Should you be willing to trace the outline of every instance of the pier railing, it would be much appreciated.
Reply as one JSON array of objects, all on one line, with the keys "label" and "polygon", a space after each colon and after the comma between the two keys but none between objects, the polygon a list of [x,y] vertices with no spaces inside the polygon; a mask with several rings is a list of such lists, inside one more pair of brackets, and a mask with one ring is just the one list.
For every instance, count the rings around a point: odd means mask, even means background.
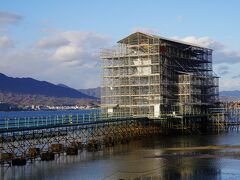
[{"label": "pier railing", "polygon": [[[96,123],[94,124],[113,121],[129,120],[134,119],[143,119],[147,117],[125,116],[127,117],[119,116],[111,116],[98,112],[97,113],[71,114],[45,116],[25,117],[18,117],[0,118],[0,132],[13,131],[11,132],[27,129],[36,129],[56,127],[73,126],[82,125],[92,123]],[[240,126],[240,109],[229,109],[219,108],[214,110],[211,116],[209,116],[209,122],[211,126],[215,128],[231,126]],[[158,119],[163,123],[161,124],[168,123],[173,123],[174,125],[175,120],[170,120],[174,117],[166,119]],[[172,125],[168,127],[173,127]]]},{"label": "pier railing", "polygon": [[35,128],[40,127],[38,128],[50,127],[54,126],[54,127],[58,126],[62,126],[84,124],[100,122],[117,120],[119,121],[133,118],[132,116],[124,117],[111,116],[107,116],[107,114],[93,113],[89,114],[82,114],[70,115],[72,114],[66,115],[45,116],[31,117],[24,117],[6,118],[0,119],[0,131],[9,130],[15,130],[27,128]]},{"label": "pier railing", "polygon": [[[54,160],[54,154],[60,154],[65,152],[68,155],[77,155],[79,150],[85,149],[92,152],[100,150],[102,148],[112,147],[117,144],[123,144],[128,142],[132,139],[144,137],[151,137],[155,135],[168,135],[180,133],[188,134],[205,132],[205,128],[212,131],[225,131],[236,127],[240,127],[240,111],[224,111],[217,109],[214,113],[209,122],[205,122],[201,121],[197,122],[181,118],[168,117],[161,119],[150,119],[146,117],[126,116],[127,117],[117,116],[109,116],[100,113],[82,114],[59,115],[51,116],[26,117],[10,118],[4,118],[0,119],[0,165],[25,165],[27,161],[38,160]],[[230,118],[235,117],[234,120]]]}]

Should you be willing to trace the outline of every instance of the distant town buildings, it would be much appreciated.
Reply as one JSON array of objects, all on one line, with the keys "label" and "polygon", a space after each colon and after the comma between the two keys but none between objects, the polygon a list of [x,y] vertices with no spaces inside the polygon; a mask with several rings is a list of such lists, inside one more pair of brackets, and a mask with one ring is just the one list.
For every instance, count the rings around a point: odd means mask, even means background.
[{"label": "distant town buildings", "polygon": [[94,109],[98,107],[97,105],[67,105],[51,106],[34,105],[31,105],[19,107],[17,105],[5,103],[0,102],[0,111],[12,111],[29,110],[35,110],[33,111],[42,110],[73,110],[90,109]]},{"label": "distant town buildings", "polygon": [[77,106],[47,106],[44,108],[51,110],[71,110],[69,109],[73,110],[86,109],[91,109],[94,107],[87,105],[80,106],[76,105]]}]

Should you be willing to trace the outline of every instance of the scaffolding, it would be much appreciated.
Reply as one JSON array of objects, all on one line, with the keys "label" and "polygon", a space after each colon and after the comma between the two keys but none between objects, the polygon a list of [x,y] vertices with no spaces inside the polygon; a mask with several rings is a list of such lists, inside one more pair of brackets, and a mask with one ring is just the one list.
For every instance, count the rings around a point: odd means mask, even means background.
[{"label": "scaffolding", "polygon": [[199,46],[144,33],[136,32],[123,39],[118,42],[117,46],[110,49],[102,49],[100,54],[101,58],[102,72],[101,101],[101,106],[102,112],[112,116],[139,116],[153,118],[176,118],[195,117],[195,119],[202,119],[207,117],[209,108],[215,107],[218,100],[218,77],[213,73],[212,66],[212,50]]}]

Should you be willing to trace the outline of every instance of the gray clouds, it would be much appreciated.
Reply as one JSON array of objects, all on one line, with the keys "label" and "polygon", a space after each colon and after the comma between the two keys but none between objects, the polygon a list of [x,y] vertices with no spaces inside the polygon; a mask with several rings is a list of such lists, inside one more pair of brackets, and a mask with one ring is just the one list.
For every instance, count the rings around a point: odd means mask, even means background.
[{"label": "gray clouds", "polygon": [[10,12],[0,11],[0,25],[15,24],[21,21],[23,18],[21,15],[14,13]]},{"label": "gray clouds", "polygon": [[225,65],[221,65],[216,68],[217,72],[217,74],[219,74],[221,76],[225,75],[229,73],[229,67]]},{"label": "gray clouds", "polygon": [[[100,64],[99,49],[103,47],[109,46],[111,42],[111,38],[108,36],[94,32],[88,32],[72,30],[62,31],[48,32],[45,37],[42,37],[29,45],[18,47],[18,44],[14,45],[14,41],[9,37],[5,35],[0,36],[0,50],[1,54],[0,65],[0,72],[4,73],[11,76],[29,76],[41,80],[45,80],[57,84],[62,83],[74,88],[82,88],[95,87],[100,85]],[[233,68],[238,66],[240,62],[240,57],[238,51],[234,51],[230,49],[222,43],[207,37],[202,37],[198,38],[194,36],[190,36],[180,39],[181,40],[214,49],[213,63],[216,67],[216,71],[218,75],[233,77],[232,71],[238,74]],[[225,88],[235,86],[235,84],[231,85],[232,81],[226,81],[221,84]],[[146,29],[149,31],[152,29]]]},{"label": "gray clouds", "polygon": [[220,42],[208,37],[202,37],[198,38],[194,36],[187,36],[189,37],[182,38],[174,37],[177,39],[187,42],[202,46],[209,48],[214,50],[213,54],[214,60],[213,64],[219,64],[224,63],[231,64],[240,63],[240,50],[236,51],[229,49],[227,46]]},{"label": "gray clouds", "polygon": [[66,45],[70,42],[66,39],[57,37],[57,36],[53,37],[50,37],[41,39],[37,42],[36,43],[36,47],[39,48],[47,49],[50,48],[55,48]]},{"label": "gray clouds", "polygon": [[221,42],[208,37],[200,37],[200,38],[193,36],[187,36],[189,37],[181,38],[176,38],[176,39],[195,44],[209,48],[213,49],[213,62],[214,70],[216,70],[217,74],[220,75],[220,90],[231,90],[240,89],[240,75],[234,75],[239,72],[240,64],[240,50],[232,50],[232,49]]},{"label": "gray clouds", "polygon": [[56,35],[47,37],[40,40],[36,42],[36,47],[42,48],[44,50],[49,50],[49,48],[52,52],[52,59],[58,61],[59,63],[63,63],[66,65],[72,66],[85,65],[87,66],[92,65],[92,66],[96,65],[96,64],[98,60],[98,56],[97,52],[99,51],[99,48],[108,44],[110,40],[110,38],[106,36],[96,33],[92,32],[70,31],[63,31],[65,32],[60,32]]},{"label": "gray clouds", "polygon": [[240,74],[234,76],[232,76],[232,79],[239,79],[240,78]]},{"label": "gray clouds", "polygon": [[[49,33],[47,37],[44,37],[34,42],[32,46],[28,47],[16,47],[9,50],[5,51],[3,47],[0,47],[1,54],[0,65],[0,72],[1,72],[10,76],[26,77],[26,76],[35,78],[39,80],[45,80],[57,84],[62,83],[74,88],[82,88],[95,87],[100,85],[100,67],[98,67],[100,61],[98,53],[100,48],[109,45],[110,41],[110,37],[93,32],[71,31],[64,31],[53,34]],[[4,37],[1,44],[6,46],[9,38]]]}]

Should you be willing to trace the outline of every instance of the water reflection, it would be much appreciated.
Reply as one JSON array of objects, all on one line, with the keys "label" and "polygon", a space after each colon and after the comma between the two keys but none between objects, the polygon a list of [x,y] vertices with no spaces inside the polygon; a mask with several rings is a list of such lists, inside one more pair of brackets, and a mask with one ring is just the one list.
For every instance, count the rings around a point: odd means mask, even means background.
[{"label": "water reflection", "polygon": [[47,179],[55,179],[59,180],[66,179],[70,180],[89,179],[174,179],[217,179],[240,179],[240,161],[238,156],[209,156],[214,154],[226,152],[226,150],[204,150],[182,151],[169,151],[164,148],[198,146],[221,145],[239,145],[240,134],[236,133],[227,134],[192,136],[162,137],[156,137],[152,139],[137,141],[133,142],[128,145],[121,145],[98,152],[90,153],[84,151],[77,156],[59,156],[55,161],[49,162],[44,162],[38,161],[23,167],[1,168],[1,180],[24,179],[22,180],[34,179],[38,180]]}]

